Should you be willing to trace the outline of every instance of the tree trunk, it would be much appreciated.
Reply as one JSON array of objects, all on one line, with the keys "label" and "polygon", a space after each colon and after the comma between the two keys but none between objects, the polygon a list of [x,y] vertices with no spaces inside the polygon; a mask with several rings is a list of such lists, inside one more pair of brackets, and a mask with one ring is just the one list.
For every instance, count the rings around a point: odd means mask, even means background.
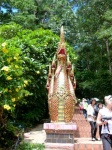
[{"label": "tree trunk", "polygon": [[90,70],[89,60],[90,62],[89,58],[89,54],[90,53],[86,52],[87,56],[86,54],[87,57],[86,64],[88,70]]},{"label": "tree trunk", "polygon": [[110,56],[110,52],[108,40],[106,40],[106,44],[107,56],[108,62],[109,72],[112,73],[112,69]]},{"label": "tree trunk", "polygon": [[3,117],[2,119],[3,112],[3,108],[4,107],[0,106],[0,124],[4,123],[3,122]]}]

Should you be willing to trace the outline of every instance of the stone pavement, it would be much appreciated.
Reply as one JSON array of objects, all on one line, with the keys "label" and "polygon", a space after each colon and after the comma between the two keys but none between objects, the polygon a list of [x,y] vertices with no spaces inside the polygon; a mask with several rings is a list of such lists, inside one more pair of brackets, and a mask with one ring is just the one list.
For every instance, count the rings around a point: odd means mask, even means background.
[{"label": "stone pavement", "polygon": [[[36,143],[44,143],[46,138],[46,134],[44,130],[43,129],[43,124],[39,124],[41,125],[37,125],[37,127],[36,127],[29,132],[25,133],[24,136],[25,136],[24,139],[25,142]],[[75,142],[75,150],[95,150],[93,149],[98,150],[102,150],[102,142],[100,141],[92,141],[90,140],[92,139],[88,138],[82,137],[84,138],[74,138]]]},{"label": "stone pavement", "polygon": [[44,130],[43,129],[43,124],[39,124],[41,125],[37,125],[37,127],[36,127],[29,132],[28,132],[24,134],[24,140],[25,142],[36,143],[44,143],[46,138],[46,134]]}]

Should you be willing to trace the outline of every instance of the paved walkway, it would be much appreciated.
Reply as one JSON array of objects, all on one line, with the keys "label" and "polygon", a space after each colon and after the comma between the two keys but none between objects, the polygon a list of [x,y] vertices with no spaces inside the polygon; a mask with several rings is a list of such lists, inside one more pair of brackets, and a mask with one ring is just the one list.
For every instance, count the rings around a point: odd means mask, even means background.
[{"label": "paved walkway", "polygon": [[36,143],[44,143],[46,138],[46,134],[44,130],[43,129],[43,124],[39,124],[41,125],[37,125],[37,127],[36,127],[29,132],[28,132],[24,134],[24,140],[25,142]]},{"label": "paved walkway", "polygon": [[[36,143],[44,143],[46,138],[46,134],[44,130],[43,129],[43,124],[41,124],[39,125],[33,129],[31,131],[24,134],[25,138],[24,139],[25,142]],[[78,143],[83,144],[102,144],[102,142],[100,141],[91,141],[91,139],[89,138],[75,138],[75,143],[80,144]]]}]

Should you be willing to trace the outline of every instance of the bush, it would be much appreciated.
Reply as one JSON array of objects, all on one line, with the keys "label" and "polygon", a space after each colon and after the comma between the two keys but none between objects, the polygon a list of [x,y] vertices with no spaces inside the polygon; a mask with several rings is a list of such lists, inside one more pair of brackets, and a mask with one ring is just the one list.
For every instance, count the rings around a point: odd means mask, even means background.
[{"label": "bush", "polygon": [[0,125],[0,147],[3,148],[9,148],[10,147],[11,148],[13,144],[14,146],[16,142],[18,138],[19,138],[21,141],[23,137],[22,136],[22,130],[19,128],[15,126],[9,121],[8,121],[2,125]]},{"label": "bush", "polygon": [[43,144],[34,144],[22,142],[24,143],[20,144],[18,148],[16,149],[19,150],[44,150],[45,148]]}]

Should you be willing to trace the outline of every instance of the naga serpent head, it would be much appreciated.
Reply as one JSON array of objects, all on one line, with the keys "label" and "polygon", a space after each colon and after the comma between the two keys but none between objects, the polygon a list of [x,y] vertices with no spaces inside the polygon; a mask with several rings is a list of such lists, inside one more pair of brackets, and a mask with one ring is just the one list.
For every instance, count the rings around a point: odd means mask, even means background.
[{"label": "naga serpent head", "polygon": [[64,38],[64,30],[62,25],[61,29],[60,40],[58,47],[57,54],[57,58],[60,60],[66,60],[67,56],[66,50],[66,46]]}]

